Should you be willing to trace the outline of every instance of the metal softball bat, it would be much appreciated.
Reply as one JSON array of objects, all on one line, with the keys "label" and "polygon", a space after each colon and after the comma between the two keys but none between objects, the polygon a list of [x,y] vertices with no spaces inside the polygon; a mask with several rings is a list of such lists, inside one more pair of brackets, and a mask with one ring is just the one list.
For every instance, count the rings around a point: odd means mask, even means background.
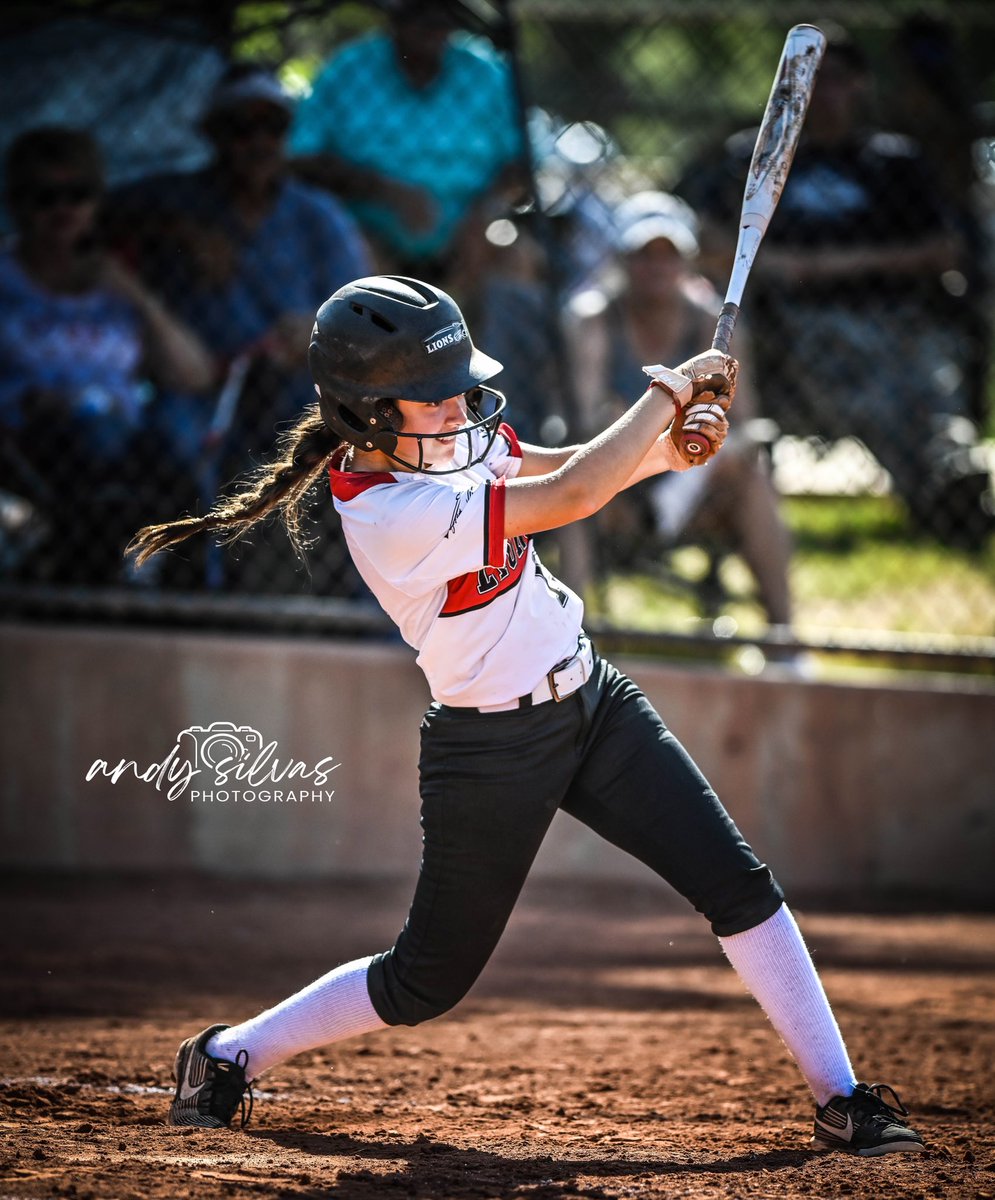
[{"label": "metal softball bat", "polygon": [[[736,252],[724,302],[711,347],[723,353],[728,353],[746,283],[758,249],[780,198],[796,149],[826,42],[825,35],[815,26],[799,23],[788,32],[773,85],[758,133],[745,186]],[[707,445],[689,433],[682,441],[685,456],[692,460],[707,451]]]}]

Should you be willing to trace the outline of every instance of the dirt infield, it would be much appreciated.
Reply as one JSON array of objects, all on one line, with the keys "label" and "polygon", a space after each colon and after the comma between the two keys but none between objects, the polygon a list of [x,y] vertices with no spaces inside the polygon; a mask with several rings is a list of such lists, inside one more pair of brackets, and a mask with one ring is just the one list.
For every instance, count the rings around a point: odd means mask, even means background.
[{"label": "dirt infield", "polygon": [[724,960],[705,924],[656,887],[529,885],[498,953],[471,994],[453,1014],[420,1028],[392,1030],[301,1056],[260,1080],[253,1119],[246,1131],[194,1131],[162,1125],[177,1041],[213,1020],[236,1021],[276,1001],[339,962],[389,945],[406,908],[407,887],[396,884],[250,884],[211,880],[8,880],[0,882],[0,1197],[207,1198],[276,1197],[690,1197],[995,1197],[995,915],[832,915],[800,907],[799,912],[861,1077],[895,1084],[929,1143],[928,1154],[869,1160],[810,1152],[810,1097],[783,1048]]}]

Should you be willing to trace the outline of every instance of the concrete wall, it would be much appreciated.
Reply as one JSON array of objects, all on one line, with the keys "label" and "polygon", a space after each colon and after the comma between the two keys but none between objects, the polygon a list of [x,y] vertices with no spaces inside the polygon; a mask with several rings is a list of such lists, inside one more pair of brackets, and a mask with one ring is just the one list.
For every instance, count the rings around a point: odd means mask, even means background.
[{"label": "concrete wall", "polygon": [[[280,877],[382,873],[414,876],[420,845],[416,772],[418,719],[429,698],[411,652],[401,646],[190,633],[105,630],[0,624],[0,864],[19,867],[125,869],[184,867]],[[776,682],[620,658],[618,663],[637,679],[705,771],[751,843],[787,887],[871,894],[911,888],[953,900],[995,902],[995,692],[984,684],[876,686]],[[329,755],[339,763],[322,789],[306,778],[267,786],[309,793],[306,802],[245,801],[192,799],[200,779],[174,799],[130,770],[115,784],[106,776],[84,779],[94,760],[135,762],[140,773],[167,757],[184,730],[223,721],[256,729],[282,766],[296,761],[309,771]],[[538,874],[650,879],[649,872],[560,814],[535,866]],[[316,804],[310,793],[335,789],[332,797]],[[232,780],[228,792],[249,786]]]}]

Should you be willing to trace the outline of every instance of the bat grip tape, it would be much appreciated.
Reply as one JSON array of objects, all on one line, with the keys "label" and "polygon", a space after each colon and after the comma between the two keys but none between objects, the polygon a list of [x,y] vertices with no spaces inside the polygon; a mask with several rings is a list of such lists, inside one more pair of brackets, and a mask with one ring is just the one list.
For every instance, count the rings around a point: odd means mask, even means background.
[{"label": "bat grip tape", "polygon": [[739,310],[739,305],[727,301],[723,306],[721,310],[712,344],[712,349],[728,355]]}]

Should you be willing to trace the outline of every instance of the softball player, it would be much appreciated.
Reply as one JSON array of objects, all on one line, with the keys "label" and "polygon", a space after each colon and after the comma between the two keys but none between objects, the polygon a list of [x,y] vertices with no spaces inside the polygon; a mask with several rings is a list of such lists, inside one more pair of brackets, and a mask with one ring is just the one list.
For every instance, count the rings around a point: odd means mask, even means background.
[{"label": "softball player", "polygon": [[393,1025],[414,1025],[444,1013],[464,996],[493,952],[555,811],[562,808],[657,871],[708,919],[727,956],[792,1053],[816,1100],[814,1143],[863,1155],[922,1150],[922,1138],[901,1122],[907,1111],[889,1086],[859,1084],[803,939],[770,870],[758,860],[691,759],[635,684],[599,656],[582,630],[583,603],[541,565],[531,535],[589,516],[631,483],[662,471],[686,469],[674,442],[682,427],[697,429],[718,451],[729,428],[725,414],[734,393],[736,361],[709,351],[673,370],[651,366],[647,391],[624,415],[586,445],[553,451],[521,444],[503,419],[504,397],[485,384],[502,366],[474,346],[459,309],[448,295],[416,280],[383,276],[358,280],[337,291],[318,311],[309,359],[318,399],[288,436],[283,457],[257,473],[244,491],[219,500],[209,514],[142,530],[131,547],[139,560],[200,530],[239,533],[276,508],[295,537],[301,497],[326,473],[356,567],[417,654],[434,698],[421,723],[422,864],[408,919],[390,950],[337,967],[280,1004],[234,1027],[215,1023],[179,1046],[171,1124],[222,1127],[251,1113],[251,1083],[270,1067],[302,1051]]}]

